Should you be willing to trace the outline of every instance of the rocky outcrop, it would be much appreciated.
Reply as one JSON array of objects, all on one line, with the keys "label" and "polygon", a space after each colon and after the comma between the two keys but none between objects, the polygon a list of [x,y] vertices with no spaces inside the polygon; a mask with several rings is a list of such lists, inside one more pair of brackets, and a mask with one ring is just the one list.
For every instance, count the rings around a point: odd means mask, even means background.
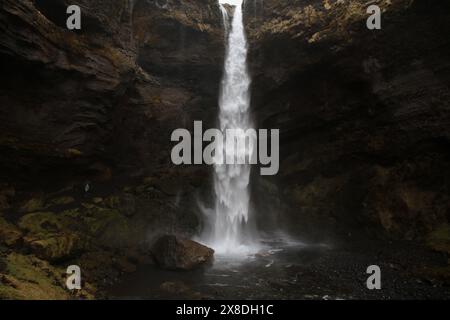
[{"label": "rocky outcrop", "polygon": [[[247,1],[247,21],[253,76],[253,110],[260,128],[281,128],[281,173],[273,179],[254,178],[259,182],[254,195],[258,213],[267,214],[263,221],[273,221],[273,217],[297,234],[318,239],[360,235],[364,237],[371,235],[424,240],[429,232],[443,228],[449,219],[449,137],[450,67],[449,60],[449,4],[441,2],[431,4],[425,1],[316,1],[268,1]],[[382,10],[382,29],[371,31],[366,28],[367,10],[368,4],[378,4]]]},{"label": "rocky outcrop", "polygon": [[83,160],[103,152],[111,129],[111,113],[117,105],[117,101],[136,76],[137,70],[132,52],[125,47],[133,45],[129,42],[121,42],[119,38],[124,31],[121,21],[127,13],[118,0],[114,7],[108,2],[94,6],[86,1],[78,1],[86,14],[86,25],[81,33],[69,32],[59,21],[65,22],[67,3],[61,0],[50,3],[43,1],[3,1],[0,13],[2,38],[0,48],[2,68],[5,72],[1,79],[1,102],[4,107],[0,116],[1,128],[1,147],[3,153],[9,153],[9,157],[2,159],[2,167],[7,171],[10,180],[15,172],[22,178],[49,168],[57,174],[63,172],[63,167],[74,166],[79,159]]},{"label": "rocky outcrop", "polygon": [[[58,0],[50,1],[3,1],[0,13],[1,26],[0,59],[4,73],[1,79],[0,101],[3,106],[0,116],[0,148],[10,156],[1,159],[5,179],[34,179],[44,175],[46,179],[65,179],[82,176],[102,180],[119,176],[125,171],[130,175],[130,168],[139,167],[141,171],[151,171],[163,161],[167,165],[170,160],[167,156],[171,130],[189,125],[191,119],[208,120],[208,111],[214,114],[223,55],[222,30],[219,10],[214,0],[194,1],[167,1],[163,6],[157,1],[74,1]],[[82,11],[82,29],[76,33],[65,28],[66,9],[69,4],[78,4]]]},{"label": "rocky outcrop", "polygon": [[171,235],[166,235],[158,239],[154,244],[151,251],[154,258],[159,267],[170,270],[191,270],[202,266],[206,264],[210,264],[213,260],[214,250],[191,240],[185,239]]}]

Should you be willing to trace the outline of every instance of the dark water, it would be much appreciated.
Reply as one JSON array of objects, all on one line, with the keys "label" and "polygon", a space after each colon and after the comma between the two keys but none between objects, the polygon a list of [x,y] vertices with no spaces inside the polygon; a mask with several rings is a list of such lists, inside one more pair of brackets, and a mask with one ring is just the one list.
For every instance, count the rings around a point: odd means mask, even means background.
[{"label": "dark water", "polygon": [[[403,251],[393,245],[375,249],[360,250],[337,248],[325,244],[279,243],[266,243],[266,248],[256,254],[244,257],[216,256],[214,264],[201,270],[185,272],[161,270],[154,266],[142,266],[136,273],[126,276],[108,291],[108,296],[113,299],[270,299],[420,299],[450,298],[450,289],[444,285],[433,283],[410,272],[424,263],[424,256],[418,256],[416,250],[402,247]],[[368,290],[366,284],[367,276],[366,269],[371,264],[378,264],[382,271],[382,290]],[[440,264],[439,256],[426,257],[427,263]]]},{"label": "dark water", "polygon": [[[272,244],[255,254],[244,256],[234,256],[216,255],[214,264],[199,270],[185,272],[179,271],[167,271],[159,269],[155,266],[146,266],[139,268],[137,272],[122,279],[120,283],[112,288],[109,293],[112,298],[129,299],[169,299],[173,298],[204,299],[212,298],[217,299],[268,299],[279,295],[284,296],[282,287],[297,283],[297,273],[292,262],[294,261],[307,263],[313,261],[320,255],[322,251],[327,250],[325,246],[306,246],[299,243],[295,244]],[[279,282],[280,288],[275,285]]]}]

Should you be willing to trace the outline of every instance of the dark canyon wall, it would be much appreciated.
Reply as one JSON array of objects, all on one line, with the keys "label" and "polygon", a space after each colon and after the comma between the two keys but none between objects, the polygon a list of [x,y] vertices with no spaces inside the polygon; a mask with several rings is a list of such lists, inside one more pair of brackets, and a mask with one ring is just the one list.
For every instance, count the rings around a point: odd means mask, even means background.
[{"label": "dark canyon wall", "polygon": [[[320,238],[356,234],[386,235],[409,239],[425,238],[435,229],[445,229],[450,215],[449,199],[450,167],[449,121],[450,89],[450,6],[448,2],[408,1],[274,1],[247,1],[247,22],[250,42],[253,82],[253,111],[261,128],[281,128],[281,169],[278,177],[262,180],[255,196],[263,190],[281,195],[282,207],[276,205],[276,195],[269,206],[260,208],[258,212],[279,212],[279,218],[299,234],[313,234]],[[382,29],[370,31],[366,27],[368,4],[378,4],[382,10]]]},{"label": "dark canyon wall", "polygon": [[[120,174],[117,169],[126,168],[127,174],[135,167],[149,171],[161,162],[168,163],[166,146],[170,140],[167,128],[190,123],[192,118],[208,118],[208,112],[214,115],[223,54],[221,16],[214,1],[169,1],[163,6],[156,1],[134,1],[133,12],[129,1],[2,1],[1,16],[1,60],[3,73],[1,79],[1,147],[9,157],[2,157],[2,168],[6,178],[14,179],[12,171],[24,177],[47,170],[46,177],[58,168],[65,174],[68,166],[92,169],[114,167],[115,175]],[[81,31],[71,32],[65,28],[66,9],[69,4],[80,4],[83,15]]]},{"label": "dark canyon wall", "polygon": [[[71,264],[82,264],[85,282],[96,284],[79,293],[87,297],[95,293],[98,286],[107,284],[121,273],[134,271],[136,265],[149,257],[147,242],[157,233],[177,232],[192,235],[199,225],[196,191],[208,187],[208,169],[196,167],[173,168],[170,158],[170,135],[174,128],[191,128],[194,118],[211,123],[216,116],[218,91],[222,70],[224,47],[221,14],[215,0],[150,1],[106,0],[51,1],[5,0],[0,5],[0,165],[0,298],[44,298],[67,297],[62,276],[66,270],[58,268]],[[78,32],[66,29],[66,7],[74,4],[80,5],[82,13],[82,28]]]}]

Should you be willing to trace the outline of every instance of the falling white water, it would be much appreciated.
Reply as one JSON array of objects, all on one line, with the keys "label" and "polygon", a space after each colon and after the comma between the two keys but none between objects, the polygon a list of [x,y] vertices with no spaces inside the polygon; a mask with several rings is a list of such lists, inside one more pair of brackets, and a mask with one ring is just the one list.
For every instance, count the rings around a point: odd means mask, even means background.
[{"label": "falling white water", "polygon": [[222,14],[224,29],[225,40],[228,36],[228,33],[230,25],[229,19],[229,15],[226,9],[222,3],[219,3],[219,4]]},{"label": "falling white water", "polygon": [[[228,164],[221,164],[217,163],[214,167],[214,188],[216,200],[214,211],[210,213],[212,216],[210,240],[206,241],[220,254],[243,254],[252,252],[254,245],[249,225],[249,211],[250,195],[249,191],[250,171],[250,165]],[[219,124],[223,134],[228,129],[242,129],[246,130],[252,128],[249,114],[250,96],[249,89],[251,81],[247,66],[247,42],[243,25],[242,0],[238,0],[227,39],[225,64],[219,103],[220,108],[219,117]],[[254,139],[242,149],[237,148],[235,156],[249,158],[253,151]],[[225,29],[229,20],[227,11],[222,6]],[[231,150],[226,150],[226,144],[220,146],[227,155]]]}]

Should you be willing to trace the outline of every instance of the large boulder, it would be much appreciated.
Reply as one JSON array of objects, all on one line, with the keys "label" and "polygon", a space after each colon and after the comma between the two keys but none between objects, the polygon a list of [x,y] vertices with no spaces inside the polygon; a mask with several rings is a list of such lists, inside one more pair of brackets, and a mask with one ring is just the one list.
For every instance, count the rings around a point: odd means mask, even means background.
[{"label": "large boulder", "polygon": [[28,236],[24,238],[24,242],[27,247],[37,256],[42,259],[49,261],[57,261],[63,259],[68,259],[73,257],[77,252],[81,250],[80,245],[80,239],[77,235],[69,233],[60,234],[41,239],[41,238],[32,236]]},{"label": "large boulder", "polygon": [[84,247],[84,242],[79,235],[66,228],[63,218],[52,212],[36,212],[38,213],[29,214],[22,217],[19,222],[19,227],[27,232],[24,238],[24,244],[37,256],[48,261],[53,261],[70,258],[72,257]]},{"label": "large boulder", "polygon": [[172,270],[191,270],[201,266],[212,262],[213,260],[214,250],[191,240],[182,238],[172,235],[165,235],[158,239],[152,247],[151,251],[158,266],[165,269]]}]

